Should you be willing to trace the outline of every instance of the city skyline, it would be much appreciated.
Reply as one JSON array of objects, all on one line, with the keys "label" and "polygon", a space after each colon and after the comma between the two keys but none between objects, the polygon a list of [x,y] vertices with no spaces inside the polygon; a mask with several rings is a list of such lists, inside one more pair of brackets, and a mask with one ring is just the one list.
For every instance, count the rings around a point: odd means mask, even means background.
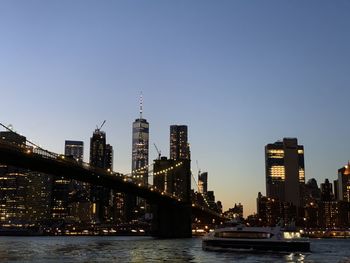
[{"label": "city skyline", "polygon": [[0,45],[0,85],[4,101],[0,104],[1,122],[13,125],[15,130],[47,149],[63,153],[65,140],[84,140],[84,161],[88,160],[89,139],[96,125],[107,119],[104,129],[114,150],[114,170],[129,174],[131,165],[131,125],[137,115],[138,97],[142,90],[144,98],[144,115],[150,124],[149,158],[150,164],[158,155],[152,144],[155,143],[164,155],[169,152],[169,126],[175,124],[187,125],[191,152],[193,174],[197,174],[196,160],[202,172],[208,170],[208,188],[215,191],[216,199],[222,201],[226,210],[239,202],[243,204],[245,216],[256,211],[256,193],[265,191],[264,145],[285,137],[296,137],[305,149],[305,181],[315,177],[320,185],[326,177],[332,182],[337,176],[338,169],[346,164],[350,156],[347,143],[350,126],[347,121],[347,101],[349,97],[350,37],[347,33],[350,23],[348,2],[309,1],[304,3],[270,1],[263,3],[224,2],[216,4],[204,0],[200,6],[195,3],[163,3],[159,1],[148,3],[107,3],[103,5],[88,1],[62,4],[35,2],[22,4],[4,1],[0,12],[1,32],[4,40]]}]

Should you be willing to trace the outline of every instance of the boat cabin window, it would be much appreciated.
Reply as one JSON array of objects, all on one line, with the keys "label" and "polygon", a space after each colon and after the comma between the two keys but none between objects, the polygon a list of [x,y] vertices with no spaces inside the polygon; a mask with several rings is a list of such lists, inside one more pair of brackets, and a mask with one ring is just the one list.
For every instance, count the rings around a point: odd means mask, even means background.
[{"label": "boat cabin window", "polygon": [[215,234],[215,237],[228,238],[235,238],[252,239],[266,239],[271,237],[272,236],[270,233],[262,232],[252,232],[230,231],[224,231],[220,232],[216,232]]}]

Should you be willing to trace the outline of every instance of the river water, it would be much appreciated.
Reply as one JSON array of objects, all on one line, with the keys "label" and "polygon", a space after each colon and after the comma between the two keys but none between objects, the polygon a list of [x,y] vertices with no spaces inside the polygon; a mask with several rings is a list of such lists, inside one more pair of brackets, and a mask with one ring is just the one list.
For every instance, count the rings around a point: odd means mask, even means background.
[{"label": "river water", "polygon": [[156,239],[148,237],[135,237],[97,236],[92,237],[0,237],[0,262],[41,262],[45,263],[54,262],[216,262],[328,262],[346,262],[350,263],[350,239],[335,239],[311,240],[311,245],[312,253],[306,255],[282,254],[273,254],[269,253],[263,254],[240,253],[234,252],[219,252],[203,251],[201,247],[201,238],[183,239]]}]

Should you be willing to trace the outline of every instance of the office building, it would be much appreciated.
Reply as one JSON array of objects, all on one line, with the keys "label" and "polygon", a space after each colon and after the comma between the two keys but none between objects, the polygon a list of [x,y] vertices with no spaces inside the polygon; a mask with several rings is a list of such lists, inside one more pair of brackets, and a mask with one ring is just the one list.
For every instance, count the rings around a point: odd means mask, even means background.
[{"label": "office building", "polygon": [[140,105],[140,113],[139,118],[134,121],[132,127],[132,171],[133,181],[144,184],[148,184],[148,173],[149,151],[149,124],[146,119],[144,119],[142,115],[143,113],[143,102],[141,96]]},{"label": "office building", "polygon": [[304,153],[304,147],[298,143],[296,138],[284,138],[283,141],[278,141],[272,144],[265,145],[266,178],[266,191],[267,197],[273,198],[277,198],[282,202],[288,202],[297,207],[303,207],[303,195],[305,183]]},{"label": "office building", "polygon": [[350,161],[348,164],[338,170],[338,197],[340,201],[343,201],[350,202]]},{"label": "office building", "polygon": [[[26,202],[26,189],[28,185],[28,170],[4,164],[0,164],[0,225],[10,225],[17,226],[28,222]],[[0,132],[0,139],[12,143],[25,146],[26,142],[26,138],[15,133],[10,131],[6,131],[4,132]]]},{"label": "office building", "polygon": [[188,141],[188,130],[186,125],[171,125],[170,128],[170,159],[176,160],[181,159],[191,160],[190,159],[190,147]]}]

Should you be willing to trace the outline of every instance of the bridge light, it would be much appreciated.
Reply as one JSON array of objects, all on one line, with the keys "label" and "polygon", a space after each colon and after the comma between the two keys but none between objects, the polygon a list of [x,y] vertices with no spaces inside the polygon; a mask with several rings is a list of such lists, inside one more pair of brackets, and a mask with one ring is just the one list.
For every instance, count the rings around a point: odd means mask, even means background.
[{"label": "bridge light", "polygon": [[27,152],[29,154],[32,152],[28,149]]}]

